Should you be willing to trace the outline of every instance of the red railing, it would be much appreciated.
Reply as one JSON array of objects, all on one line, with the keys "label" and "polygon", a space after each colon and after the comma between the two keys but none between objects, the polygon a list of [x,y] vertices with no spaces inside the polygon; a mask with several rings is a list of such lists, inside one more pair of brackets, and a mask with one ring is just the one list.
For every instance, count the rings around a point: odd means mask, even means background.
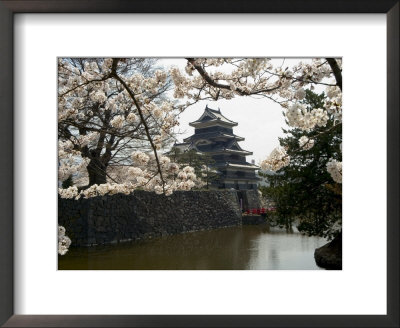
[{"label": "red railing", "polygon": [[250,215],[250,214],[255,215],[257,215],[266,214],[270,212],[273,212],[277,209],[274,207],[264,208],[263,206],[263,208],[259,208],[249,209],[245,211],[245,214]]}]

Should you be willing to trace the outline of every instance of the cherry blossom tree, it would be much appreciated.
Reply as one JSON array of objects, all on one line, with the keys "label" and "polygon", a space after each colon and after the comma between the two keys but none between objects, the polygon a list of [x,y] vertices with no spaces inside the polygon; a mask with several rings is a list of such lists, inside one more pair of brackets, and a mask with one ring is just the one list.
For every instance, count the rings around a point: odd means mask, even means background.
[{"label": "cherry blossom tree", "polygon": [[[178,189],[187,190],[202,182],[193,174],[193,169],[189,167],[182,168],[159,153],[163,145],[169,142],[173,136],[173,129],[178,123],[175,115],[183,108],[169,101],[165,95],[171,84],[167,72],[153,68],[155,61],[147,59],[123,59],[119,58],[81,59],[61,58],[58,64],[58,85],[59,179],[63,181],[73,174],[87,170],[89,180],[87,186],[80,188],[73,186],[66,189],[59,189],[60,196],[66,198],[90,197],[104,194],[129,193],[138,188],[169,194]],[[112,176],[106,171],[111,164],[118,167],[119,174]]]},{"label": "cherry blossom tree", "polygon": [[[79,163],[80,167],[72,167],[72,171],[86,167],[89,179],[88,185],[107,183],[107,169],[109,165],[123,165],[129,162],[130,153],[137,148],[145,149],[149,146],[146,138],[145,129],[160,143],[169,139],[168,131],[162,136],[158,136],[166,111],[171,115],[168,119],[171,124],[176,124],[169,103],[165,102],[165,93],[171,86],[165,72],[153,70],[154,60],[148,59],[129,59],[118,71],[121,76],[134,80],[136,84],[147,83],[147,88],[141,90],[149,106],[144,108],[143,116],[146,124],[142,124],[138,112],[131,98],[120,83],[107,72],[107,63],[111,64],[111,60],[70,58],[72,59],[60,59],[59,66],[59,123],[58,127],[61,153],[59,155],[64,155],[63,151],[74,150],[80,152],[85,161]],[[60,170],[60,179],[63,180],[70,172],[62,168],[73,166],[74,161],[70,158]]]}]

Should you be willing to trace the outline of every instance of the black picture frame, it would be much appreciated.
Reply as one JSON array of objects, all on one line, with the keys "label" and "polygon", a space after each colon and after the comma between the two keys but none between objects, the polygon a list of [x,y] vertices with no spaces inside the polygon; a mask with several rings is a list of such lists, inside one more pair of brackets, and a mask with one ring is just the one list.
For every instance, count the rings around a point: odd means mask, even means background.
[{"label": "black picture frame", "polygon": [[[399,327],[399,144],[399,0],[270,0],[210,0],[194,1],[172,0],[151,0],[147,1],[107,0],[80,1],[72,0],[40,0],[36,1],[0,0],[0,61],[1,65],[0,84],[0,148],[2,152],[0,160],[0,323],[6,327],[203,327],[369,327]],[[92,13],[98,13],[385,13],[387,17],[387,315],[266,315],[247,316],[201,315],[190,316],[186,315],[119,315],[115,316],[107,315],[14,315],[13,281],[13,173],[14,135],[13,122],[13,26],[13,18],[15,13]]]}]

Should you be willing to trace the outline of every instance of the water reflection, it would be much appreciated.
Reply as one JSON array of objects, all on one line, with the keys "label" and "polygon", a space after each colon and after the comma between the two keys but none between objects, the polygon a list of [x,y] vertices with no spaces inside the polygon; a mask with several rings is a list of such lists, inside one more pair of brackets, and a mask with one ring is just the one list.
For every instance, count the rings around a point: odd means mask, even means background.
[{"label": "water reflection", "polygon": [[143,269],[147,270],[158,269],[176,270],[197,269],[203,270],[280,269],[292,269],[305,270],[320,269],[316,266],[313,256],[314,250],[327,242],[321,238],[303,236],[296,231],[287,233],[286,231],[264,225],[257,226],[245,226],[190,233],[116,245],[100,246],[85,248],[72,248],[65,256],[59,257],[59,269],[74,270],[128,270]]}]

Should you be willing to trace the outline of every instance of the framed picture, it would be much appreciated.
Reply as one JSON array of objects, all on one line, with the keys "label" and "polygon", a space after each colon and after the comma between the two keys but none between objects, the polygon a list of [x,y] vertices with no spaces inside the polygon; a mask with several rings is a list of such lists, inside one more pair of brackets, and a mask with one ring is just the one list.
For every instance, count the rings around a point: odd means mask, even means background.
[{"label": "framed picture", "polygon": [[[60,228],[59,270],[315,270],[322,268],[341,270],[342,197],[341,192],[341,89],[323,78],[318,82],[300,82],[298,67],[319,67],[319,72],[331,76],[330,61],[333,67],[341,66],[341,58],[320,59],[316,58],[210,58],[203,59],[167,58],[90,58],[64,57],[58,59],[59,92],[58,221]],[[80,108],[78,104],[82,98],[70,81],[91,74],[107,74],[108,67],[115,67],[119,78],[106,77],[104,88],[94,92],[92,84],[104,78],[96,77],[94,82],[79,81],[85,100]],[[272,94],[285,79],[280,69],[283,63],[290,70],[297,70],[291,83],[294,95],[290,101],[278,100],[279,94]],[[205,85],[197,86],[201,74],[207,76],[216,75],[219,68],[221,91],[219,95]],[[221,80],[222,74],[248,76],[247,67],[251,70],[256,83],[244,87],[240,77]],[[146,91],[156,95],[142,100],[139,88],[153,82],[154,89]],[[287,109],[287,123],[297,127],[295,132],[285,133],[288,128],[281,110],[282,106]],[[285,182],[310,174],[313,178],[292,183],[287,188]],[[303,117],[296,116],[299,109],[311,114],[308,124]],[[338,167],[337,176],[331,177],[326,168]],[[265,159],[271,153],[281,155],[281,159]],[[330,112],[321,110],[322,100],[326,102]],[[115,87],[116,81],[123,81],[124,90]],[[253,115],[243,115],[243,108],[250,108]],[[300,197],[296,200],[291,188],[296,188]],[[300,144],[291,142],[293,137],[300,138]],[[330,256],[318,256],[331,249]],[[193,88],[185,88],[181,83],[192,84]],[[239,90],[236,98],[231,88]],[[257,97],[272,97],[260,101]],[[283,144],[276,145],[280,136]],[[303,210],[307,215],[298,216]],[[183,75],[186,70],[192,75]]]},{"label": "framed picture", "polygon": [[[0,322],[6,326],[263,326],[267,327],[332,326],[398,326],[398,133],[399,127],[398,84],[399,2],[365,2],[368,6],[360,7],[359,2],[339,3],[333,1],[300,3],[296,1],[248,3],[185,3],[97,1],[88,4],[65,1],[0,1],[1,35],[3,73],[1,77],[2,107],[1,209],[1,278]],[[333,122],[329,156],[323,163],[330,175],[331,206],[341,187],[341,100],[334,100],[343,82],[345,107],[363,108],[363,112],[345,110],[343,208],[344,262],[342,271],[305,271],[316,267],[314,262],[305,264],[301,255],[310,249],[303,242],[296,247],[299,252],[283,256],[283,245],[266,255],[257,244],[272,242],[270,230],[255,243],[253,228],[240,229],[240,243],[233,227],[220,233],[198,233],[195,241],[203,252],[194,263],[179,262],[180,252],[193,247],[193,239],[164,237],[179,232],[204,230],[204,225],[215,227],[255,223],[268,217],[268,224],[284,224],[272,215],[283,208],[268,188],[262,203],[258,203],[256,167],[282,169],[276,156],[284,163],[291,148],[286,144],[265,160],[252,163],[252,155],[259,155],[258,143],[243,144],[243,137],[266,134],[266,119],[262,113],[245,113],[238,103],[237,116],[223,107],[231,93],[261,96],[266,88],[281,87],[292,68],[302,70],[299,57],[324,71],[324,65],[334,72],[336,84],[332,86],[321,78],[305,75],[312,83],[293,81],[292,105],[283,106],[288,124],[308,134],[305,118],[298,121],[299,105],[315,114],[314,124],[326,125],[316,103],[318,93],[324,91],[332,109],[325,116]],[[186,89],[190,77],[182,77],[178,70],[204,78],[202,98],[197,113],[177,120],[167,114],[169,127],[179,123],[195,129],[175,139],[172,148],[163,148],[170,141],[154,132],[148,127],[179,102],[169,105],[164,101],[168,94],[153,103],[135,96],[131,82],[156,64],[162,69],[157,71],[157,88],[163,88],[163,70],[170,72],[176,98],[182,93],[190,99],[200,100]],[[138,144],[128,143],[102,177],[97,166],[91,171],[95,156],[89,145],[100,146],[99,135],[107,128],[106,142],[136,134]],[[135,248],[142,253],[127,261],[125,245],[112,254],[100,247],[82,263],[82,249],[69,249],[68,233],[77,246],[117,242],[162,236],[156,246]],[[90,209],[85,221],[96,220],[96,230],[91,234],[78,225],[70,224],[76,204]],[[103,71],[109,70],[110,84],[101,92],[92,91],[100,84],[93,81],[88,89],[76,90],[72,82],[92,79]],[[134,187],[134,203],[153,202],[153,209],[132,207],[129,199],[118,196],[114,209],[102,195],[106,184],[105,194],[131,193]],[[176,214],[173,222],[141,213],[151,211],[171,217],[177,203],[196,212],[204,211],[207,215]],[[302,153],[315,150],[319,135],[308,135],[295,144]],[[224,65],[247,67],[252,83],[226,73]],[[78,107],[85,91],[90,107],[72,123],[70,103]],[[133,211],[142,225],[131,231],[124,226],[126,210]],[[80,172],[86,156],[70,161],[68,151],[82,145],[80,155],[88,149],[90,161]],[[56,243],[56,210],[59,224],[59,248],[58,260],[50,246]],[[58,108],[58,147],[55,140],[54,108]],[[300,219],[299,230],[319,235]],[[112,211],[116,221],[108,225],[100,222]],[[138,146],[142,135],[147,135],[148,151]],[[51,173],[58,148],[58,177]],[[342,15],[340,22],[335,22],[335,14],[352,14],[374,13],[382,15]],[[149,186],[160,195],[146,199]],[[137,119],[143,130],[129,130]],[[325,83],[324,89],[314,86],[316,78]],[[98,13],[103,15],[73,16],[74,13]],[[370,173],[366,166],[374,167],[373,178],[365,179]],[[279,174],[268,178],[279,186]],[[239,248],[253,253],[251,262],[247,257]],[[235,130],[247,124],[244,136]],[[304,17],[284,14],[324,14]],[[369,71],[374,71],[373,82],[368,83]],[[368,164],[363,166],[358,160],[365,156]],[[54,183],[59,189],[58,209]],[[376,240],[376,246],[371,245],[371,232]],[[259,90],[254,86],[262,83],[267,87]],[[99,121],[107,124],[97,131]],[[324,231],[333,238],[335,230]],[[253,62],[265,71],[249,66]],[[105,111],[113,113],[107,122]],[[240,103],[244,106],[257,107],[252,103]],[[270,101],[280,102],[269,93]],[[170,172],[176,162],[178,171]],[[152,257],[163,259],[152,263]]]}]

